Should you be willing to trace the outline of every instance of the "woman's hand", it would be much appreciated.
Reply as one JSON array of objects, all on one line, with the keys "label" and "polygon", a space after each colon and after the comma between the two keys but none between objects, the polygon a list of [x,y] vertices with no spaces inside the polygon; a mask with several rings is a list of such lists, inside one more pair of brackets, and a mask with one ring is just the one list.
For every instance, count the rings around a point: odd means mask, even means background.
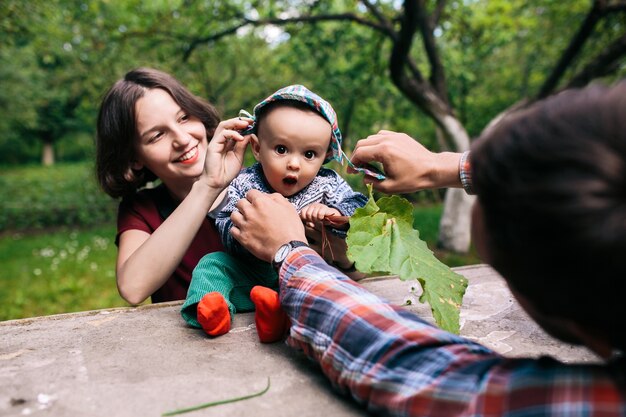
[{"label": "woman's hand", "polygon": [[240,132],[248,127],[251,122],[251,119],[239,118],[234,118],[220,122],[215,131],[213,137],[208,143],[207,154],[205,161],[205,172],[203,176],[206,180],[208,185],[217,189],[223,189],[237,176],[243,165],[243,158],[249,139],[249,135],[243,136]]},{"label": "woman's hand", "polygon": [[306,242],[303,223],[293,205],[278,193],[270,194],[265,194],[257,190],[250,190],[245,197],[236,204],[238,211],[231,213],[232,226],[231,231],[232,236],[254,255],[259,259],[270,262],[280,246],[293,240]]},{"label": "woman's hand", "polygon": [[[365,176],[364,183],[372,183],[375,189],[385,193],[407,193],[430,188],[461,187],[459,171],[460,154],[447,152],[439,153],[432,153],[417,141],[406,134],[382,130],[377,133],[359,141],[356,146],[351,158],[352,163],[358,166],[373,161],[382,163],[386,178],[385,180],[378,180]],[[349,172],[356,173],[352,169],[348,168]]]}]

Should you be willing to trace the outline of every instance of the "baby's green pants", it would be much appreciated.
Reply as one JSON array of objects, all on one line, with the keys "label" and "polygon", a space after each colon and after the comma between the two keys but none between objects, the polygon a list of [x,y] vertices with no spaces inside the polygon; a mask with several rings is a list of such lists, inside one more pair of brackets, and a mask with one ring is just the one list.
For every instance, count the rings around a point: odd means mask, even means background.
[{"label": "baby's green pants", "polygon": [[192,273],[192,278],[185,302],[182,307],[181,313],[186,322],[193,327],[201,327],[197,320],[197,306],[200,300],[208,293],[216,291],[222,294],[226,300],[232,318],[236,312],[254,311],[254,305],[250,299],[250,290],[257,284],[277,290],[278,286],[277,274],[269,263],[260,260],[251,256],[238,257],[222,252],[215,252],[206,255],[202,258]]}]

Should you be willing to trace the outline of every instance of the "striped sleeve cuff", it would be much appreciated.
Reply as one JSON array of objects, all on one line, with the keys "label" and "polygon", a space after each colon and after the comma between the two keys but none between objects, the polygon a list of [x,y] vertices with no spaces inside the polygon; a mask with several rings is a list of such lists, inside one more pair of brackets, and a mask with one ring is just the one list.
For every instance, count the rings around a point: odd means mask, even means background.
[{"label": "striped sleeve cuff", "polygon": [[467,194],[471,195],[475,194],[473,187],[471,169],[470,155],[470,151],[467,151],[462,154],[459,165],[459,170],[460,180],[463,188]]}]

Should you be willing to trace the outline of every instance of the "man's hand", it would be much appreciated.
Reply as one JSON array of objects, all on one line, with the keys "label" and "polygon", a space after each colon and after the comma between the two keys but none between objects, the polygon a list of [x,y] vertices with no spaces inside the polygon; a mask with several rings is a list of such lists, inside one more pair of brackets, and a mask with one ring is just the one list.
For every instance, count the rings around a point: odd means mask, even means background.
[{"label": "man's hand", "polygon": [[233,225],[231,232],[232,236],[254,255],[259,259],[270,262],[280,246],[293,240],[306,241],[304,226],[294,206],[279,194],[265,194],[257,190],[252,190],[247,193],[246,198],[240,200],[236,206],[238,210],[230,214]]},{"label": "man's hand", "polygon": [[[385,180],[378,180],[365,176],[364,183],[372,183],[375,189],[387,193],[407,193],[429,188],[460,187],[459,170],[460,154],[447,152],[441,153],[432,153],[417,141],[406,134],[382,130],[377,133],[359,141],[356,146],[351,158],[352,163],[358,166],[373,161],[382,163],[386,178]],[[349,173],[355,171],[348,168]]]}]

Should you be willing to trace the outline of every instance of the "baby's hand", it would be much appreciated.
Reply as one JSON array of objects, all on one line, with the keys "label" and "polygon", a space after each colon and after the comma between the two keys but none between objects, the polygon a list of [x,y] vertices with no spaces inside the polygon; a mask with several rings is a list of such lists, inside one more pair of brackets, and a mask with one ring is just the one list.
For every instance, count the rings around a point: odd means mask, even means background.
[{"label": "baby's hand", "polygon": [[306,222],[312,222],[323,221],[326,216],[341,216],[341,213],[337,209],[331,208],[323,204],[319,203],[314,203],[304,207],[301,211],[300,214],[301,219]]}]

